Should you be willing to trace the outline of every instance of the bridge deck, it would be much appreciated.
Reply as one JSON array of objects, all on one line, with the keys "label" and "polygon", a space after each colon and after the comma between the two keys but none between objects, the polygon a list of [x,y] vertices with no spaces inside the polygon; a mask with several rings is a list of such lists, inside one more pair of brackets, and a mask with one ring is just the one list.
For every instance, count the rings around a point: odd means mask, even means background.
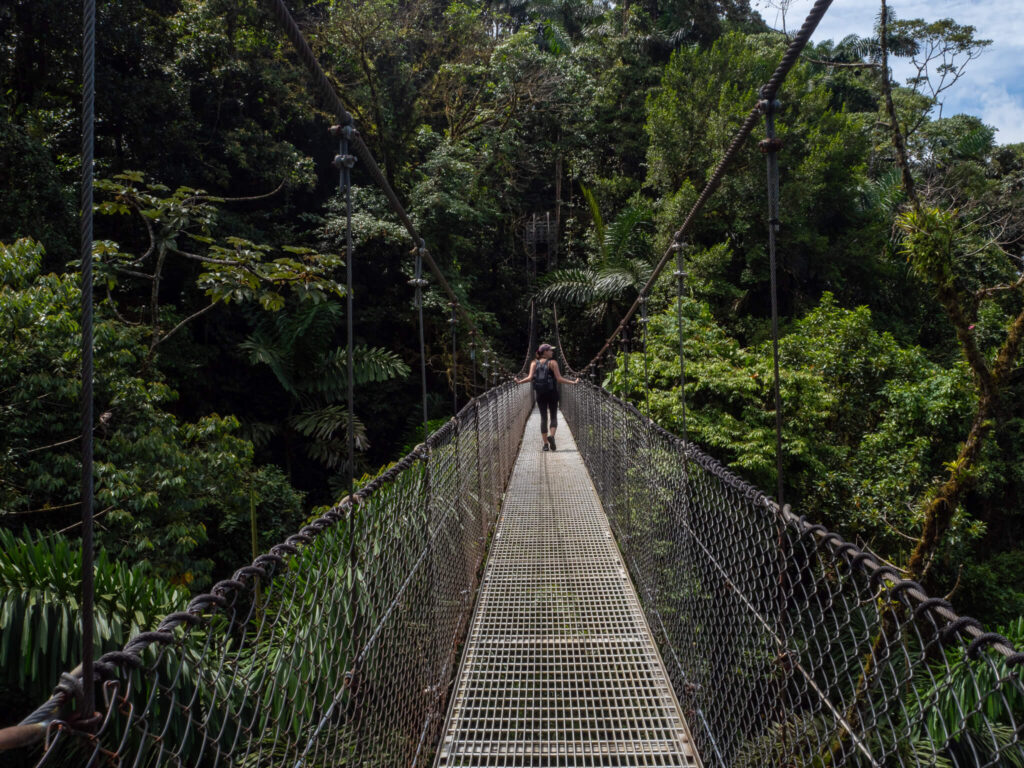
[{"label": "bridge deck", "polygon": [[438,757],[437,766],[699,766],[681,713],[597,495],[567,426],[559,425],[556,453],[541,452],[538,413],[533,413],[502,507]]}]

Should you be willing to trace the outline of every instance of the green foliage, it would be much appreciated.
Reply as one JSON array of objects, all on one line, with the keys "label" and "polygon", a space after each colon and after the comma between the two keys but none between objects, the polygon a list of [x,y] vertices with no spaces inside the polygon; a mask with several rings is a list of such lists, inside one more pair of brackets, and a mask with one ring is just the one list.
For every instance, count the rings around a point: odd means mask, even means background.
[{"label": "green foliage", "polygon": [[953,264],[957,239],[957,224],[955,212],[933,208],[919,209],[909,209],[898,217],[897,222],[906,235],[901,247],[901,252],[905,255],[912,270],[920,277],[941,286],[949,285],[953,277]]},{"label": "green foliage", "polygon": [[0,180],[0,241],[12,242],[23,237],[31,237],[43,243],[56,260],[63,260],[71,257],[75,249],[73,238],[73,199],[62,183],[56,167],[46,148],[23,128],[13,121],[0,95]]},{"label": "green foliage", "polygon": [[[970,380],[963,364],[950,369],[931,363],[921,349],[901,347],[891,335],[874,330],[869,309],[845,310],[828,294],[819,306],[793,325],[780,344],[783,415],[783,461],[788,500],[806,514],[840,530],[857,530],[884,556],[899,559],[907,537],[919,531],[918,499],[959,439],[972,407]],[[687,426],[690,437],[764,488],[775,488],[774,408],[770,343],[744,348],[715,322],[707,305],[686,300],[683,321],[687,387]],[[649,330],[650,405],[653,419],[678,431],[683,420],[679,399],[678,328],[673,310],[652,315]],[[643,406],[643,362],[641,353],[631,354],[627,388],[622,357],[606,384]],[[982,532],[975,521],[964,519],[958,523],[959,535],[971,540]]]},{"label": "green foliage", "polygon": [[[62,672],[69,670],[80,661],[81,647],[80,605],[81,589],[81,548],[77,542],[57,533],[35,535],[25,528],[20,535],[0,527],[0,625],[5,629],[0,635],[0,667],[4,672],[4,681],[39,703],[48,697]],[[106,551],[101,548],[95,558],[95,643],[99,653],[120,648],[134,634],[152,629],[163,615],[183,606],[188,593],[140,566],[112,560]]]},{"label": "green foliage", "polygon": [[540,304],[559,303],[583,307],[588,320],[603,325],[619,316],[633,300],[649,279],[654,267],[650,229],[652,210],[641,200],[633,201],[606,226],[592,192],[584,186],[582,192],[590,208],[594,224],[592,241],[593,257],[586,268],[565,268],[547,273],[540,281],[536,299]]},{"label": "green foliage", "polygon": [[[166,261],[169,256],[196,263],[201,267],[195,283],[213,303],[257,302],[264,310],[277,311],[284,307],[286,290],[301,300],[323,301],[332,296],[344,296],[344,288],[333,276],[343,264],[337,255],[317,253],[306,247],[284,246],[285,256],[271,259],[272,246],[257,243],[232,235],[218,242],[212,237],[218,211],[216,205],[224,200],[184,186],[172,191],[162,184],[144,184],[141,172],[128,172],[96,181],[96,186],[107,198],[95,206],[99,214],[138,216],[145,226],[147,241],[141,254],[122,253],[117,243],[103,242],[98,249],[102,276],[110,290],[127,278],[142,278],[158,287],[165,276]],[[154,326],[154,341],[159,340],[159,309],[156,295],[149,308],[150,321]]]},{"label": "green foliage", "polygon": [[[332,342],[344,309],[337,303],[305,303],[298,304],[295,311],[257,318],[255,332],[240,345],[252,365],[267,365],[292,406],[284,424],[266,424],[262,434],[269,436],[291,431],[308,439],[305,446],[307,455],[330,470],[339,470],[347,460],[347,429],[352,418],[356,449],[365,451],[370,443],[364,425],[348,413],[347,404],[347,353],[344,347],[333,347]],[[410,367],[391,351],[359,345],[353,348],[354,380],[358,385],[376,384],[408,375]]]},{"label": "green foliage", "polygon": [[[1024,698],[1018,685],[1000,685],[1000,681],[1015,675],[1002,655],[983,651],[977,660],[968,660],[964,648],[947,649],[945,662],[919,675],[917,682],[918,694],[908,707],[911,713],[920,713],[926,738],[936,745],[946,744],[958,763],[967,760],[1003,764],[1017,768],[1024,766],[1016,741],[1017,718],[1024,709]],[[1017,647],[1024,645],[1024,615],[996,630]],[[963,730],[951,734],[949,725],[963,722]]]},{"label": "green foliage", "polygon": [[[250,491],[272,502],[260,512],[293,526],[301,501],[277,469],[254,467],[252,444],[237,437],[238,419],[211,414],[189,423],[169,412],[177,393],[157,374],[141,375],[148,352],[143,328],[126,325],[109,314],[109,305],[100,305],[96,321],[96,426],[95,437],[97,516],[103,525],[98,540],[114,557],[139,564],[151,564],[181,583],[207,583],[215,562],[237,562],[249,549],[224,543],[210,547],[209,536],[227,516],[248,514]],[[6,396],[0,415],[0,503],[5,523],[14,516],[46,525],[66,524],[73,519],[79,485],[78,432],[79,409],[78,322],[79,288],[73,276],[40,275],[41,247],[26,240],[0,248],[0,328],[0,389]]]},{"label": "green foliage", "polygon": [[[875,116],[848,113],[809,66],[797,64],[779,95],[782,105],[776,127],[785,147],[781,183],[783,232],[778,281],[782,312],[793,315],[814,304],[826,289],[855,304],[878,294],[879,271],[888,280],[879,259],[887,232],[876,211],[859,205],[857,189],[866,181],[870,144],[864,128]],[[657,214],[659,248],[666,247],[716,164],[777,63],[787,40],[776,34],[746,35],[734,32],[719,38],[709,50],[682,48],[675,53],[664,72],[660,88],[648,97],[646,128],[649,138],[647,183],[663,198]],[[742,333],[756,333],[757,319],[768,314],[769,277],[764,214],[763,158],[751,141],[733,163],[726,180],[696,224],[690,241],[698,258],[690,283],[699,298],[711,301],[714,315]]]}]

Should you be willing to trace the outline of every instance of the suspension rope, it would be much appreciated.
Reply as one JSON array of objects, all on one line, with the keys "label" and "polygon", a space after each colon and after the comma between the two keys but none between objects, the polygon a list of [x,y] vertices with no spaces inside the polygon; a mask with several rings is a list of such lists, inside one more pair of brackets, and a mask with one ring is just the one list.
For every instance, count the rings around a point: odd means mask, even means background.
[{"label": "suspension rope", "polygon": [[773,381],[776,436],[777,499],[780,506],[784,504],[782,460],[782,409],[780,384],[777,277],[776,238],[780,224],[779,217],[779,177],[778,152],[782,144],[775,134],[775,115],[780,106],[778,100],[766,98],[764,109],[766,132],[767,138],[760,143],[761,151],[766,155],[767,169],[768,224],[769,241],[772,343],[773,353]]},{"label": "suspension rope", "polygon": [[428,420],[426,365],[425,338],[423,308],[423,288],[429,284],[422,276],[423,258],[423,253],[426,249],[422,241],[416,252],[415,265],[415,277],[408,282],[415,287],[415,297],[414,301],[418,317],[422,399],[424,440],[425,444],[429,435],[428,426]]},{"label": "suspension rope", "polygon": [[556,346],[564,369],[567,374],[576,375],[577,372],[572,368],[567,358],[560,335],[560,328],[557,307],[557,305],[552,304],[554,330]]},{"label": "suspension rope", "polygon": [[680,376],[681,431],[683,440],[688,442],[685,388],[685,363],[682,306],[682,298],[685,286],[685,280],[684,247],[678,243],[676,249],[677,260],[676,269],[674,275],[677,279],[677,297],[676,305]]},{"label": "suspension rope", "polygon": [[[355,159],[350,153],[351,124],[338,131],[339,153],[333,162],[339,173],[339,192],[344,195],[346,222],[346,253],[345,258],[346,280],[346,391],[347,414],[346,427],[347,467],[347,490],[349,501],[355,501],[355,480],[354,341],[353,250],[352,223],[351,173]],[[356,554],[357,522],[354,505],[348,507],[347,523],[348,543],[347,563],[353,575],[357,572]],[[356,617],[357,597],[354,593],[349,598],[348,612]]]},{"label": "suspension rope", "polygon": [[[519,377],[523,377],[528,373],[531,363],[534,358],[534,351],[537,345],[536,318],[537,311],[535,300],[531,298],[530,303],[528,341],[525,358],[519,373]],[[556,345],[560,348],[560,342],[556,339]],[[557,337],[557,315],[555,319]]]},{"label": "suspension rope", "polygon": [[449,322],[451,326],[452,340],[452,386],[453,408],[453,415],[458,415],[458,396],[457,392],[458,380],[457,345],[457,317],[455,303],[450,301],[451,315]]},{"label": "suspension rope", "polygon": [[271,11],[286,33],[303,63],[314,79],[325,102],[340,124],[331,128],[336,133],[344,127],[352,127],[349,137],[353,151],[373,180],[382,190],[389,202],[391,208],[406,229],[412,240],[422,252],[421,256],[436,280],[451,301],[455,303],[468,327],[474,331],[476,327],[471,316],[461,304],[458,298],[426,247],[416,227],[358,131],[354,128],[352,115],[345,109],[337,92],[283,0],[267,0]]},{"label": "suspension rope", "polygon": [[347,489],[350,497],[354,492],[355,458],[354,420],[354,323],[352,218],[351,171],[356,159],[349,153],[352,126],[344,126],[339,132],[339,154],[335,157],[334,164],[339,171],[339,192],[344,195],[346,222],[346,337],[347,341],[346,360],[346,390],[348,415],[346,432],[348,461]]},{"label": "suspension rope", "polygon": [[650,419],[649,380],[648,357],[648,323],[649,319],[647,313],[647,300],[645,296],[641,304],[641,316],[640,321],[642,332],[643,358],[644,390],[644,395],[646,416]]},{"label": "suspension rope", "polygon": [[630,390],[630,373],[629,366],[630,362],[629,347],[629,336],[628,329],[624,329],[622,334],[621,345],[622,354],[624,359],[624,398],[629,402]]},{"label": "suspension rope", "polygon": [[[470,357],[472,368],[472,386],[471,391],[475,397],[477,385],[477,365],[476,346],[475,341],[470,341]],[[475,333],[471,333],[471,339],[475,339]]]},{"label": "suspension rope", "polygon": [[764,100],[772,100],[833,0],[817,0],[796,36],[792,40],[773,75],[761,90],[761,98],[747,115],[680,228],[674,235],[670,244],[639,294],[616,328],[599,351],[583,370],[585,372],[595,365],[600,355],[608,349],[618,335],[624,332],[626,325],[638,309],[641,297],[647,296],[674,252],[693,226],[697,216],[720,185],[731,162],[736,156],[760,119]]},{"label": "suspension rope", "polygon": [[81,374],[82,378],[81,429],[82,470],[81,478],[82,554],[82,665],[84,686],[83,711],[78,713],[79,717],[92,718],[95,708],[94,667],[94,551],[93,528],[94,513],[93,444],[94,357],[92,252],[93,248],[93,197],[95,97],[96,0],[84,0],[83,6],[82,107],[80,218],[81,322]]}]

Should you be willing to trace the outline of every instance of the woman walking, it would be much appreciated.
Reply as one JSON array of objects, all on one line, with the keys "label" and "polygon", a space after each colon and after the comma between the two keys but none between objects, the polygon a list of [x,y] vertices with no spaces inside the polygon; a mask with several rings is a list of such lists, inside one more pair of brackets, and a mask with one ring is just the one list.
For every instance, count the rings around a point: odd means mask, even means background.
[{"label": "woman walking", "polygon": [[[532,380],[541,417],[541,431],[543,443],[542,451],[556,451],[555,432],[557,426],[557,414],[559,394],[557,383],[578,384],[580,379],[568,380],[561,375],[557,361],[552,359],[555,346],[545,343],[540,345],[526,377],[515,380],[518,385]],[[549,428],[549,413],[550,415],[550,431]]]}]

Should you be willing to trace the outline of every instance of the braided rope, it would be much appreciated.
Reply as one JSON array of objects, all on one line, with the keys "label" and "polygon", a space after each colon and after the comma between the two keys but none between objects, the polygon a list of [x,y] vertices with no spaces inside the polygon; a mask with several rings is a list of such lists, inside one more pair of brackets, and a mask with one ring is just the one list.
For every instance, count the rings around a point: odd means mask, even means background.
[{"label": "braided rope", "polygon": [[800,535],[815,542],[817,547],[825,547],[848,563],[852,569],[860,570],[867,574],[872,584],[896,596],[905,596],[908,603],[914,604],[914,614],[932,613],[950,631],[975,641],[985,636],[979,643],[991,648],[1003,656],[1007,664],[1014,665],[1024,664],[1024,648],[1019,651],[1006,639],[993,633],[985,633],[974,619],[960,616],[947,601],[929,596],[918,583],[901,577],[898,570],[887,564],[872,552],[862,550],[859,546],[845,540],[842,536],[793,513],[788,506],[781,506],[756,486],[744,479],[698,447],[647,418],[631,403],[622,399],[602,388],[588,382],[584,384],[602,398],[613,403],[635,417],[650,425],[651,431],[676,448],[686,458],[736,492],[748,501],[785,523],[794,526]]},{"label": "braided rope", "polygon": [[[624,331],[627,324],[639,307],[641,298],[648,295],[673,254],[680,245],[708,200],[721,184],[727,169],[753,130],[762,115],[763,105],[760,100],[747,115],[680,228],[675,233],[670,244],[635,300],[612,333],[598,352],[582,371],[585,372],[592,368],[620,334]],[[771,78],[761,90],[761,99],[772,100],[833,0],[817,0],[797,35],[792,40]]]}]

